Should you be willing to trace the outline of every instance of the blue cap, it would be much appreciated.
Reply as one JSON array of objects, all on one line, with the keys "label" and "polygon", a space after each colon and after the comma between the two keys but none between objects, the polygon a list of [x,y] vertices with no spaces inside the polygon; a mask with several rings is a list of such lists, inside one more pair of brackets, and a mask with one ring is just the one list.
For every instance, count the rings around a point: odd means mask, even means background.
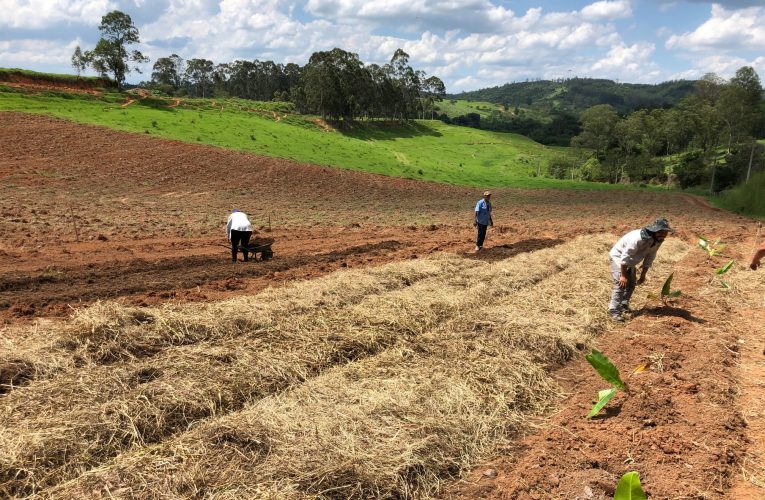
[{"label": "blue cap", "polygon": [[239,210],[235,208],[235,209],[232,210],[232,214],[233,213],[239,212]]}]

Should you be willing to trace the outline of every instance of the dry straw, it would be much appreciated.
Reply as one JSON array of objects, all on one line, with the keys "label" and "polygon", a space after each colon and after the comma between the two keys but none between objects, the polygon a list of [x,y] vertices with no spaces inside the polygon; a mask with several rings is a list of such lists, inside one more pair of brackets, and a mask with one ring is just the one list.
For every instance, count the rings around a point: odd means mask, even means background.
[{"label": "dry straw", "polygon": [[[220,314],[214,319],[190,319],[200,312],[188,307],[186,323],[202,342],[174,346],[173,341],[153,356],[119,362],[109,367],[87,365],[15,391],[4,398],[0,439],[0,470],[6,495],[28,494],[95,469],[42,494],[63,497],[115,494],[135,498],[184,496],[294,498],[304,494],[337,497],[393,496],[416,497],[429,495],[522,426],[526,417],[548,410],[557,392],[544,368],[566,361],[604,327],[603,304],[609,288],[603,255],[614,238],[596,236],[493,264],[447,258],[407,265],[441,266],[441,271],[401,289],[379,289],[355,300],[333,299],[328,308],[316,310],[309,306],[269,322],[246,328],[230,316],[242,313],[238,307],[209,306]],[[658,265],[665,266],[683,253],[682,245],[668,242]],[[162,308],[145,311],[156,319],[142,324],[150,330],[164,320]],[[232,332],[221,330],[220,323],[235,325]],[[122,352],[136,353],[121,339]],[[382,276],[397,264],[379,268]],[[110,456],[128,450],[108,465]],[[101,352],[90,343],[86,352]],[[214,329],[206,334],[200,324]]]}]

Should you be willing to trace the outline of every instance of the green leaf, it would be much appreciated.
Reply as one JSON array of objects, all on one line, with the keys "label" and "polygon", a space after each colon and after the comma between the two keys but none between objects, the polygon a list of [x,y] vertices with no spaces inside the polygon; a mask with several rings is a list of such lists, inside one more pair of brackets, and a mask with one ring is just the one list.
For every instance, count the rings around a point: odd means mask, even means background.
[{"label": "green leaf", "polygon": [[716,274],[721,275],[729,271],[730,269],[733,265],[735,261],[733,260],[732,260],[720,268],[716,269]]},{"label": "green leaf", "polygon": [[648,500],[641,486],[639,475],[637,472],[633,471],[623,475],[618,484],[614,496],[614,500]]},{"label": "green leaf", "polygon": [[598,401],[593,407],[589,413],[588,412],[587,418],[590,418],[598,414],[603,407],[615,396],[617,392],[617,388],[613,388],[609,389],[605,389],[598,392]]},{"label": "green leaf", "polygon": [[681,296],[681,291],[678,290],[676,291],[671,292],[666,296],[670,298],[675,298]]},{"label": "green leaf", "polygon": [[674,273],[671,273],[667,279],[666,280],[662,288],[661,295],[664,296],[668,296],[670,295],[671,285],[671,281],[672,283]]},{"label": "green leaf", "polygon": [[725,281],[721,281],[721,286],[725,289],[730,289],[730,285],[726,282]]},{"label": "green leaf", "polygon": [[727,246],[727,244],[720,244],[722,245],[717,246],[716,251],[721,254],[725,249]]},{"label": "green leaf", "polygon": [[590,355],[585,356],[587,360],[604,380],[608,382],[616,388],[625,390],[625,385],[621,378],[618,370],[612,362],[607,357],[597,350],[593,349]]}]

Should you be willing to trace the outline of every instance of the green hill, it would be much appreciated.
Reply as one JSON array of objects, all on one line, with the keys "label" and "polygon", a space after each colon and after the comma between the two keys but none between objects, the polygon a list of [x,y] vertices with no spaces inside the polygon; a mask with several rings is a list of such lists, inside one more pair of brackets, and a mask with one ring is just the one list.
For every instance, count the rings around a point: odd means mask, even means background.
[{"label": "green hill", "polygon": [[567,80],[545,80],[515,83],[447,96],[447,99],[455,99],[471,101],[482,101],[510,107],[533,108],[577,113],[598,104],[610,104],[620,112],[628,112],[636,109],[672,106],[693,90],[694,82],[686,80],[671,81],[658,84],[642,84],[620,83],[604,79],[574,78]]},{"label": "green hill", "polygon": [[[552,159],[574,155],[568,148],[545,146],[519,135],[452,126],[439,121],[424,120],[402,124],[364,122],[347,130],[334,130],[317,118],[290,113],[291,105],[284,103],[262,103],[239,99],[216,100],[204,99],[186,99],[182,101],[154,97],[140,98],[138,94],[108,92],[98,95],[67,93],[52,91],[26,91],[0,86],[0,110],[44,114],[79,122],[183,141],[206,144],[317,164],[371,172],[385,175],[480,187],[489,186],[609,188],[608,184],[562,181],[536,176],[537,172],[545,173]],[[135,101],[127,104],[127,98]]]},{"label": "green hill", "polygon": [[116,88],[116,82],[108,78],[87,76],[81,76],[66,74],[43,73],[34,71],[16,68],[0,68],[0,83],[9,83],[51,85],[54,86],[87,89]]}]

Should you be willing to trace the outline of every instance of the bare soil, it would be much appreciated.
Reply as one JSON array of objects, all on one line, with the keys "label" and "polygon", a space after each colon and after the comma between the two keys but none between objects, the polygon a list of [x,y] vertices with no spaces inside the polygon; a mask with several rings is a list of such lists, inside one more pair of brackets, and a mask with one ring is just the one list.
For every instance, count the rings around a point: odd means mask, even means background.
[{"label": "bare soil", "polygon": [[[263,157],[15,113],[0,113],[0,319],[7,324],[31,322],[43,317],[65,317],[73,308],[106,298],[141,305],[172,301],[207,301],[256,291],[299,279],[313,278],[345,267],[368,266],[445,251],[473,255],[472,208],[481,190],[390,178]],[[684,294],[674,308],[648,306],[625,325],[616,325],[598,344],[624,371],[650,360],[654,368],[630,379],[631,394],[618,396],[601,418],[584,419],[594,396],[605,385],[583,359],[554,370],[567,395],[556,414],[538,423],[539,431],[523,438],[443,493],[446,498],[608,498],[622,472],[637,469],[651,498],[761,498],[763,443],[762,383],[763,303],[726,301],[705,290],[714,267],[700,251],[692,251],[678,267],[675,284]],[[607,232],[619,234],[663,215],[679,229],[675,236],[695,244],[696,234],[724,238],[732,257],[745,262],[753,245],[754,221],[713,208],[693,196],[646,192],[494,189],[495,227],[490,231],[486,250],[473,258],[499,259],[585,234]],[[231,264],[223,227],[231,208],[247,211],[257,228],[255,238],[274,238],[273,261]]]}]

